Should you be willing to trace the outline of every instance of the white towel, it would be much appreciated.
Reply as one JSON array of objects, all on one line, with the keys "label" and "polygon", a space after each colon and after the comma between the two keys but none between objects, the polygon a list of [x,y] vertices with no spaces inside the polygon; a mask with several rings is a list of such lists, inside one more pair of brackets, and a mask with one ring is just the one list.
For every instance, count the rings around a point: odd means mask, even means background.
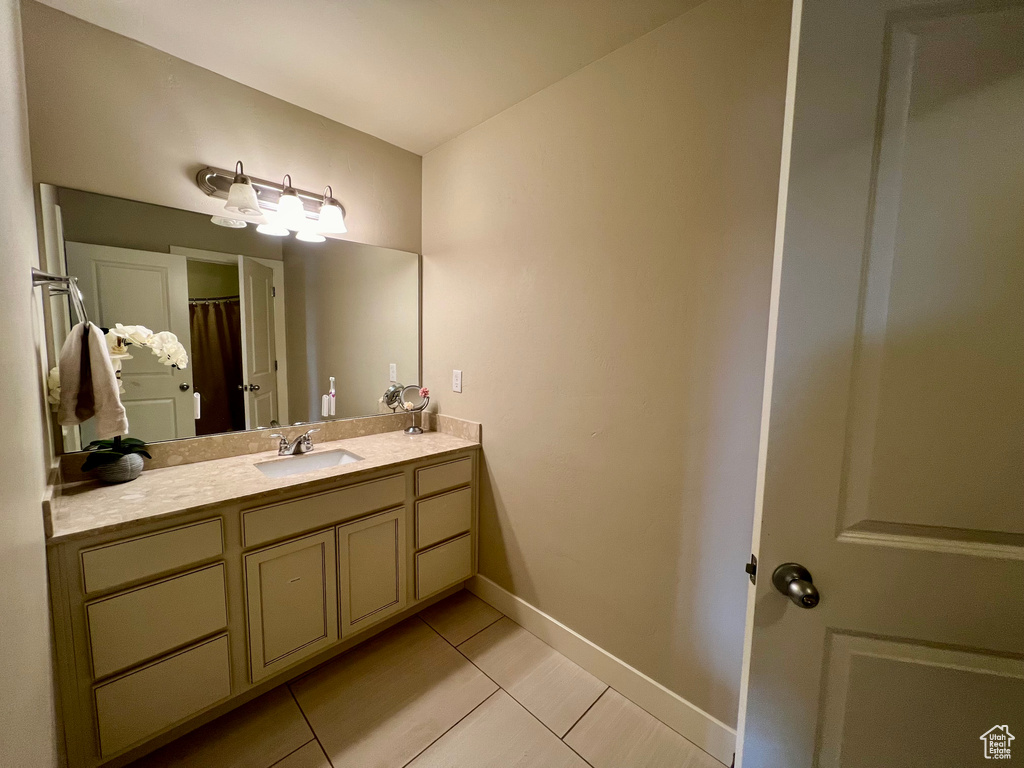
[{"label": "white towel", "polygon": [[96,416],[96,435],[102,440],[128,433],[128,421],[119,397],[119,386],[101,329],[90,323],[79,323],[72,328],[62,348],[59,363],[61,394],[58,412],[58,422],[63,425],[76,425]]}]

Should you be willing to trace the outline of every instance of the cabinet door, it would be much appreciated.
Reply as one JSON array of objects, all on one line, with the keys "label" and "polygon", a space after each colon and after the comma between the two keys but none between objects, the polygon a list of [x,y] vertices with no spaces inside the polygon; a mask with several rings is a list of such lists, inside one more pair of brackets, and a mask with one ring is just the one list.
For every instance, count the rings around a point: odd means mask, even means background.
[{"label": "cabinet door", "polygon": [[403,507],[338,527],[339,576],[342,616],[342,636],[347,637],[406,607],[405,539],[406,533],[406,511]]},{"label": "cabinet door", "polygon": [[251,678],[255,682],[321,650],[338,639],[337,606],[337,584],[334,535],[332,530],[289,541],[246,555],[245,560]]}]

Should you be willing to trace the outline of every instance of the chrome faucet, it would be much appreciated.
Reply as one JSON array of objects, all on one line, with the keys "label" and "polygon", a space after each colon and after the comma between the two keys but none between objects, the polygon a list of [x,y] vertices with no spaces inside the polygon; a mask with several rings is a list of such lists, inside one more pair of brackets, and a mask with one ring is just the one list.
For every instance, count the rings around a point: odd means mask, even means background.
[{"label": "chrome faucet", "polygon": [[307,431],[290,442],[287,437],[280,433],[274,433],[268,436],[280,439],[278,450],[278,456],[297,455],[306,453],[313,450],[314,446],[311,437],[312,433],[320,431],[317,427]]}]

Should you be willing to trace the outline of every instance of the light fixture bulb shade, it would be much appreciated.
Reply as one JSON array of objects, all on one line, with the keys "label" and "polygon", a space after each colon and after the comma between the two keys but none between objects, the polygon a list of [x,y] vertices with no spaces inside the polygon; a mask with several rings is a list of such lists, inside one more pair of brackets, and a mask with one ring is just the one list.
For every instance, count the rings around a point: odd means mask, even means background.
[{"label": "light fixture bulb shade", "polygon": [[293,192],[286,192],[281,195],[278,205],[277,219],[280,224],[290,230],[298,231],[306,227],[307,222],[306,215],[301,199]]},{"label": "light fixture bulb shade", "polygon": [[241,220],[215,215],[211,217],[211,222],[219,226],[238,229],[246,227],[246,222]]},{"label": "light fixture bulb shade", "polygon": [[318,231],[330,234],[343,234],[347,232],[343,209],[336,202],[326,202],[320,207]]},{"label": "light fixture bulb shade", "polygon": [[225,206],[226,210],[244,215],[254,216],[262,213],[260,208],[256,191],[247,177],[239,176],[240,181],[232,183]]},{"label": "light fixture bulb shade", "polygon": [[305,228],[298,231],[296,235],[296,239],[301,241],[313,243],[323,243],[327,238],[310,228]]},{"label": "light fixture bulb shade", "polygon": [[262,223],[257,226],[257,232],[267,235],[278,237],[288,236],[289,232],[288,228],[284,227],[275,220],[272,220]]}]

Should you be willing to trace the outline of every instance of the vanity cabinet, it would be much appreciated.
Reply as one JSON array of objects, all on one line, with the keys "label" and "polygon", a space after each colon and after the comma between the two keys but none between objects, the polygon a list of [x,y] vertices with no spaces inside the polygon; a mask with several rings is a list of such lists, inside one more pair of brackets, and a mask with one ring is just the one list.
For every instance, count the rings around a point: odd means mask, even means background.
[{"label": "vanity cabinet", "polygon": [[407,605],[406,592],[407,571],[406,566],[406,517],[404,507],[377,514],[337,528],[339,575],[339,589],[341,597],[341,632],[343,637],[347,637],[403,609]]},{"label": "vanity cabinet", "polygon": [[222,563],[141,587],[87,604],[86,609],[93,673],[96,678],[102,678],[227,628],[225,569]]},{"label": "vanity cabinet", "polygon": [[471,536],[467,533],[448,542],[436,546],[416,554],[417,599],[423,599],[446,588],[451,585],[468,579],[473,574]]},{"label": "vanity cabinet", "polygon": [[249,645],[250,679],[256,682],[297,661],[315,653],[338,639],[335,545],[333,531],[326,531],[259,550],[245,556],[246,594]]},{"label": "vanity cabinet", "polygon": [[222,635],[140,668],[96,687],[94,692],[100,755],[104,757],[115,755],[130,746],[146,739],[172,725],[229,697],[231,690],[229,647],[227,636]]},{"label": "vanity cabinet", "polygon": [[475,516],[475,469],[472,457],[468,456],[419,468],[415,474],[417,500],[415,504],[415,527],[416,551],[414,559],[416,600],[422,600],[470,577],[475,571],[474,553],[470,534]]},{"label": "vanity cabinet", "polygon": [[478,449],[474,447],[436,457],[420,457],[317,485],[313,491],[285,488],[269,500],[227,501],[215,507],[136,524],[130,531],[111,531],[54,542],[48,548],[61,717],[70,768],[95,768],[109,762],[115,767],[256,695],[307,670],[458,587],[475,572]]}]

